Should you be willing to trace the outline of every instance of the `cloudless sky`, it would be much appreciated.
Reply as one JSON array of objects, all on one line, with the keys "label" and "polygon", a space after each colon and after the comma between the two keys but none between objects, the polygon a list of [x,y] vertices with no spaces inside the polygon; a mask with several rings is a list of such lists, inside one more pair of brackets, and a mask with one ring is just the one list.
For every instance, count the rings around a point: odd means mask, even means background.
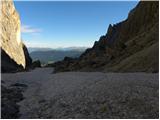
[{"label": "cloudless sky", "polygon": [[138,1],[106,1],[100,2],[96,1],[92,2],[82,1],[67,2],[63,1],[55,2],[57,1],[41,1],[37,2],[33,1],[28,2],[26,1],[14,1],[16,8],[20,15],[21,23],[22,34],[22,38],[25,43],[28,47],[51,47],[49,48],[66,47],[81,46],[92,47],[95,41],[99,40],[99,36],[106,34],[107,30],[109,24],[115,24],[122,21],[126,19],[130,10],[134,8],[137,5]]}]

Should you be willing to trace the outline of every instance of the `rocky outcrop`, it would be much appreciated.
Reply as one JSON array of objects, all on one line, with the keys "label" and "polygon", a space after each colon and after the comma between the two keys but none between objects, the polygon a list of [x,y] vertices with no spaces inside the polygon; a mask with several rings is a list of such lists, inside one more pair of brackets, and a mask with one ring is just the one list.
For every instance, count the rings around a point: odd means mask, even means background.
[{"label": "rocky outcrop", "polygon": [[27,47],[23,44],[23,49],[25,57],[26,67],[27,68],[29,68],[32,64],[32,60],[29,54]]},{"label": "rocky outcrop", "polygon": [[72,71],[107,71],[122,72],[158,72],[158,66],[159,62],[158,58],[159,52],[158,54],[159,45],[158,47],[159,37],[159,13],[158,11],[159,5],[158,1],[152,1],[148,2],[144,1],[140,1],[136,7],[130,12],[127,19],[117,24],[113,25],[109,25],[108,30],[106,35],[100,37],[99,41],[96,41],[91,49],[87,49],[78,59],[69,59],[58,62],[54,64],[55,70],[55,72]]},{"label": "rocky outcrop", "polygon": [[29,67],[33,69],[38,67],[39,69],[41,66],[41,62],[38,60],[34,61],[33,61],[32,65]]},{"label": "rocky outcrop", "polygon": [[[31,63],[31,59],[29,56],[27,49],[24,45],[22,41],[21,40],[21,31],[20,26],[21,26],[19,14],[17,12],[15,8],[12,0],[8,0],[10,1],[0,1],[0,24],[1,32],[0,30],[1,44],[0,46],[2,50],[2,58],[1,56],[2,63],[6,63],[7,64],[2,64],[2,72],[9,72],[15,70],[19,68],[19,66],[24,69]],[[8,64],[7,62],[8,60]],[[12,64],[13,63],[15,64]]]},{"label": "rocky outcrop", "polygon": [[23,70],[23,67],[20,65],[19,65],[12,59],[10,57],[2,48],[1,50],[1,71],[4,72],[16,72],[20,70]]}]

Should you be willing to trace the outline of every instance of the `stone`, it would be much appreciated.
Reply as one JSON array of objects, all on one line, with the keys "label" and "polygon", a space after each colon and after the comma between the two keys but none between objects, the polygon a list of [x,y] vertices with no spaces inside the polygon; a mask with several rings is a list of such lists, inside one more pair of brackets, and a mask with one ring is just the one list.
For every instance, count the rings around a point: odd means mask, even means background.
[{"label": "stone", "polygon": [[31,68],[41,67],[41,62],[38,60],[35,61],[34,60],[31,66]]},{"label": "stone", "polygon": [[[5,0],[1,1],[0,2],[0,24],[1,32],[0,30],[1,43],[0,45],[2,57],[2,63],[6,63],[4,64],[2,64],[2,72],[5,71],[3,72],[18,71],[16,70],[20,68],[25,69],[26,67],[26,66],[30,65],[32,61],[28,53],[27,49],[23,43],[21,39],[21,23],[19,15],[14,6],[14,4],[12,0],[3,1]],[[8,60],[8,65],[7,63]]]},{"label": "stone", "polygon": [[72,60],[68,60],[68,62],[65,60],[54,63],[54,68],[55,72],[74,71],[93,71],[116,72],[158,72],[159,60],[159,49],[158,45],[159,37],[159,5],[158,1],[154,1],[150,2],[140,1],[137,5],[129,14],[127,19],[117,24],[109,25],[106,35],[100,37],[99,41],[96,41],[92,48],[86,50],[78,59]]}]

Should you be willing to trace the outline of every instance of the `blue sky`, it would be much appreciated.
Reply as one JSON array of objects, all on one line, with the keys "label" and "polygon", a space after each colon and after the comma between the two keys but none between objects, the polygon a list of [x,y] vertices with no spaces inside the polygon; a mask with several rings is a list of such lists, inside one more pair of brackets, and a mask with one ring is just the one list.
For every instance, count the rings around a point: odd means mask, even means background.
[{"label": "blue sky", "polygon": [[52,48],[65,47],[79,46],[92,47],[95,41],[99,40],[99,36],[106,34],[107,30],[109,24],[114,24],[126,19],[129,11],[137,5],[137,1],[110,1],[97,2],[77,1],[72,2],[58,1],[60,2],[52,1],[41,1],[37,2],[33,1],[28,2],[26,1],[14,1],[16,8],[20,15],[21,23],[22,38],[25,43],[28,47],[48,47]]}]

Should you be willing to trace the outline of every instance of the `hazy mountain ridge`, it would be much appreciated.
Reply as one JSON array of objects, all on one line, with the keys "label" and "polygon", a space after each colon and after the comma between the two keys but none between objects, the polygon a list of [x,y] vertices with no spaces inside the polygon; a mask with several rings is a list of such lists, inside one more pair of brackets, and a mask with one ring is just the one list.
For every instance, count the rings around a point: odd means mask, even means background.
[{"label": "hazy mountain ridge", "polygon": [[48,51],[53,49],[51,48],[46,48],[34,47],[28,47],[29,54],[30,53],[37,51]]},{"label": "hazy mountain ridge", "polygon": [[158,43],[159,19],[158,21],[159,15],[158,10],[159,6],[159,2],[155,1],[150,2],[140,1],[136,7],[130,12],[127,19],[117,24],[113,25],[109,25],[109,27],[106,35],[100,37],[99,41],[96,41],[93,47],[89,49],[88,49],[77,59],[65,59],[54,64],[56,72],[69,71],[104,71],[127,72],[136,72],[140,71],[157,72],[158,70],[158,50],[159,48]]},{"label": "hazy mountain ridge", "polygon": [[83,51],[87,49],[87,47],[64,47],[54,48],[50,48],[44,47],[46,48],[38,47],[28,47],[29,54],[30,53],[36,51],[48,51],[52,50],[63,51],[69,51],[74,50],[79,51]]},{"label": "hazy mountain ridge", "polygon": [[66,49],[64,50],[60,49],[62,50],[57,50],[57,49],[55,50],[50,50],[46,51],[48,50],[44,51],[46,50],[39,51],[35,51],[30,53],[30,57],[31,56],[33,60],[40,60],[42,64],[43,63],[46,64],[50,62],[55,62],[61,60],[62,60],[66,57],[71,57],[75,58],[80,56],[84,50],[68,50],[70,49],[66,50]]}]

